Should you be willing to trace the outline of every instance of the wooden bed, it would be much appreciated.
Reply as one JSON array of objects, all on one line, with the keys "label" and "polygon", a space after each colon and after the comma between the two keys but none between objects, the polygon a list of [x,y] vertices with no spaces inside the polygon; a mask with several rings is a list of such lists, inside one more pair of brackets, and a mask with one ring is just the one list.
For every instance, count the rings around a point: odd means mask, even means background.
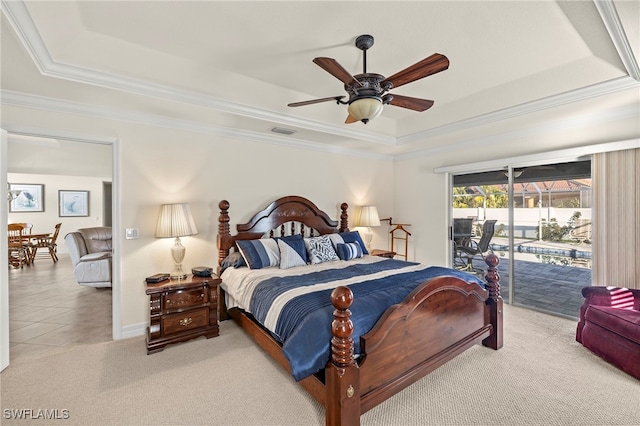
[{"label": "wooden bed", "polygon": [[[472,346],[480,343],[495,350],[502,348],[502,301],[497,270],[498,258],[490,254],[487,258],[486,289],[454,277],[438,277],[420,284],[402,303],[389,307],[373,328],[361,338],[361,354],[356,360],[354,356],[350,307],[354,297],[348,287],[338,287],[331,293],[332,303],[335,308],[332,332],[330,360],[323,371],[298,382],[325,408],[327,425],[358,425],[362,414],[429,373]],[[284,231],[294,221],[322,235],[348,231],[348,204],[342,203],[339,223],[302,196],[289,196],[278,199],[256,214],[246,223],[237,225],[237,233],[231,236],[229,222],[229,201],[220,201],[219,231],[217,239],[219,264],[228,256],[238,239],[256,239],[273,234],[273,230]],[[271,334],[253,320],[251,316],[236,308],[226,310],[224,294],[220,294],[221,320],[232,318],[268,353],[285,369],[291,373],[289,362],[282,352],[281,345],[272,338]]]}]

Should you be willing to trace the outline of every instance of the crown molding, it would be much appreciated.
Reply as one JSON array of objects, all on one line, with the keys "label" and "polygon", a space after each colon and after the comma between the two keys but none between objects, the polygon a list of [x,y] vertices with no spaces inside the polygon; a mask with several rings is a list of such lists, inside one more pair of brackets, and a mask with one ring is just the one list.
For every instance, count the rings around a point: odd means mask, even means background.
[{"label": "crown molding", "polygon": [[29,126],[8,124],[2,126],[9,133],[13,135],[19,135],[28,137],[45,138],[49,138],[57,140],[62,140],[76,142],[90,143],[108,145],[114,145],[118,140],[118,138],[99,135],[88,134],[76,132],[64,131],[57,129],[47,129],[34,126]]},{"label": "crown molding", "polygon": [[398,146],[422,141],[457,131],[468,129],[514,118],[577,102],[634,88],[640,87],[640,83],[627,75],[615,79],[559,94],[474,117],[398,138]]},{"label": "crown molding", "polygon": [[[356,150],[288,137],[283,137],[276,135],[214,125],[140,112],[105,107],[17,92],[2,90],[0,94],[0,105],[35,109],[64,114],[69,114],[105,120],[111,120],[135,124],[174,129],[182,131],[243,140],[266,143],[276,145],[337,154],[388,161],[393,160],[393,156],[373,153],[366,151]],[[52,132],[42,131],[35,131],[31,128],[21,131],[6,124],[7,130],[26,135],[55,137]],[[60,136],[59,139],[86,140],[70,133],[68,137]],[[109,143],[112,139],[104,137],[105,143]]]},{"label": "crown molding", "polygon": [[532,126],[528,128],[467,140],[456,144],[439,146],[397,155],[395,156],[395,160],[404,160],[433,155],[437,153],[462,150],[468,147],[476,147],[489,144],[503,142],[507,143],[511,141],[537,137],[543,137],[552,132],[559,132],[581,127],[586,122],[592,125],[602,125],[624,119],[637,118],[640,114],[640,106],[635,104],[609,110],[604,113],[600,113],[587,115],[582,115],[573,119],[563,119],[545,122],[541,124]]},{"label": "crown molding", "polygon": [[640,69],[632,49],[621,22],[613,1],[608,0],[593,1],[599,13],[625,67],[629,76],[637,81],[640,81]]},{"label": "crown molding", "polygon": [[[220,98],[147,81],[56,62],[51,57],[23,1],[1,0],[2,10],[42,75],[140,95],[170,100],[283,125],[297,127],[328,134],[391,146],[398,146],[419,142],[454,132],[481,126],[517,117],[639,86],[640,74],[637,64],[612,0],[599,0],[594,2],[626,68],[629,75],[612,80],[463,120],[397,138],[365,131],[339,127],[321,122],[242,104]],[[236,138],[260,134],[233,129],[205,127],[210,132]],[[290,144],[297,146],[300,142],[310,146],[311,142],[287,139],[277,142],[284,145]],[[265,141],[274,139],[270,134],[250,139]],[[329,146],[317,143],[314,149]],[[192,123],[186,127],[197,128],[198,124]],[[458,148],[459,144],[448,148]]]}]

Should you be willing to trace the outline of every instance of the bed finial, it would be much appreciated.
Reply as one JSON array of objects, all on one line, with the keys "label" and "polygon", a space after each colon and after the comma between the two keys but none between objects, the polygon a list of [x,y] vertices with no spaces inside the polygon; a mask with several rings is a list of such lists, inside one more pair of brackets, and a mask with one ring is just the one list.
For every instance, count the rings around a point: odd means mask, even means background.
[{"label": "bed finial", "polygon": [[231,236],[230,233],[228,209],[231,206],[227,200],[221,200],[218,205],[220,209],[220,214],[218,220],[219,224],[218,225],[218,265],[220,265],[224,259],[228,256],[231,242],[230,241]]},{"label": "bed finial", "polygon": [[489,292],[489,297],[494,300],[498,300],[501,296],[500,291],[500,285],[499,281],[500,277],[497,267],[500,261],[497,255],[491,253],[486,256],[485,261],[488,267],[485,279],[489,285],[488,284],[487,288]]},{"label": "bed finial", "polygon": [[345,286],[339,286],[332,291],[331,300],[334,307],[334,319],[332,323],[331,359],[325,371],[326,389],[325,401],[326,419],[326,425],[360,425],[360,397],[359,369],[354,357],[354,346],[352,337],[353,329],[353,324],[350,318],[351,314],[349,308],[353,302],[353,292]]},{"label": "bed finial", "polygon": [[485,277],[486,283],[486,287],[489,293],[489,297],[486,302],[489,307],[490,322],[493,328],[492,334],[483,341],[483,345],[496,350],[503,346],[503,300],[500,294],[500,285],[499,280],[500,278],[497,267],[500,261],[497,255],[491,253],[486,256],[485,261],[488,267]]},{"label": "bed finial", "polygon": [[347,232],[349,231],[348,224],[348,214],[347,212],[348,208],[348,204],[345,202],[340,205],[341,210],[340,221],[340,227],[339,232]]},{"label": "bed finial", "polygon": [[353,362],[354,356],[354,348],[352,336],[353,330],[353,324],[350,318],[351,314],[349,308],[353,302],[353,294],[350,289],[344,286],[339,286],[332,291],[331,296],[332,303],[335,308],[334,313],[334,319],[332,323],[332,331],[333,337],[331,341],[332,355],[332,362],[339,366],[345,366]]}]

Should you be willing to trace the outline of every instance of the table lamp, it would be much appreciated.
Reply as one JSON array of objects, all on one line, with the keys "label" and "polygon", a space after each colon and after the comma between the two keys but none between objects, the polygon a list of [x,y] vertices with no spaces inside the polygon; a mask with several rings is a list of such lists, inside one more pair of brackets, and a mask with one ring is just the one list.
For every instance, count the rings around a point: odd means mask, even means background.
[{"label": "table lamp", "polygon": [[378,211],[376,206],[362,206],[360,212],[359,220],[357,222],[357,227],[364,227],[368,230],[364,233],[363,237],[367,250],[370,251],[371,249],[371,242],[373,237],[373,233],[371,229],[372,226],[376,226],[376,227],[381,225],[379,216]]},{"label": "table lamp", "polygon": [[165,204],[161,206],[161,210],[157,225],[155,236],[161,238],[175,237],[175,245],[171,248],[171,252],[175,265],[174,270],[170,275],[170,279],[181,279],[186,278],[187,274],[182,271],[182,262],[185,256],[186,251],[185,247],[181,244],[180,237],[194,235],[198,232],[191,214],[189,205],[185,203],[178,204]]}]

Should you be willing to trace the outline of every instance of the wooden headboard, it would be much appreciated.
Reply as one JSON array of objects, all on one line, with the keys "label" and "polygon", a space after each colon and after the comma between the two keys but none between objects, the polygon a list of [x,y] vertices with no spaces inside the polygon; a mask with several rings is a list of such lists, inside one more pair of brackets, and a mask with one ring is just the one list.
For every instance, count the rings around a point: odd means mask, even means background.
[{"label": "wooden headboard", "polygon": [[246,223],[237,225],[237,235],[231,235],[230,230],[228,212],[230,205],[226,199],[219,202],[220,211],[217,242],[218,248],[218,265],[229,255],[230,250],[234,247],[237,240],[257,239],[261,238],[267,234],[273,238],[277,230],[279,235],[289,235],[300,231],[304,235],[305,229],[310,230],[312,234],[316,232],[321,235],[348,231],[348,203],[342,203],[340,207],[341,213],[339,222],[331,219],[328,214],[321,210],[312,202],[304,197],[296,196],[287,196],[274,201],[266,208],[258,212]]}]

